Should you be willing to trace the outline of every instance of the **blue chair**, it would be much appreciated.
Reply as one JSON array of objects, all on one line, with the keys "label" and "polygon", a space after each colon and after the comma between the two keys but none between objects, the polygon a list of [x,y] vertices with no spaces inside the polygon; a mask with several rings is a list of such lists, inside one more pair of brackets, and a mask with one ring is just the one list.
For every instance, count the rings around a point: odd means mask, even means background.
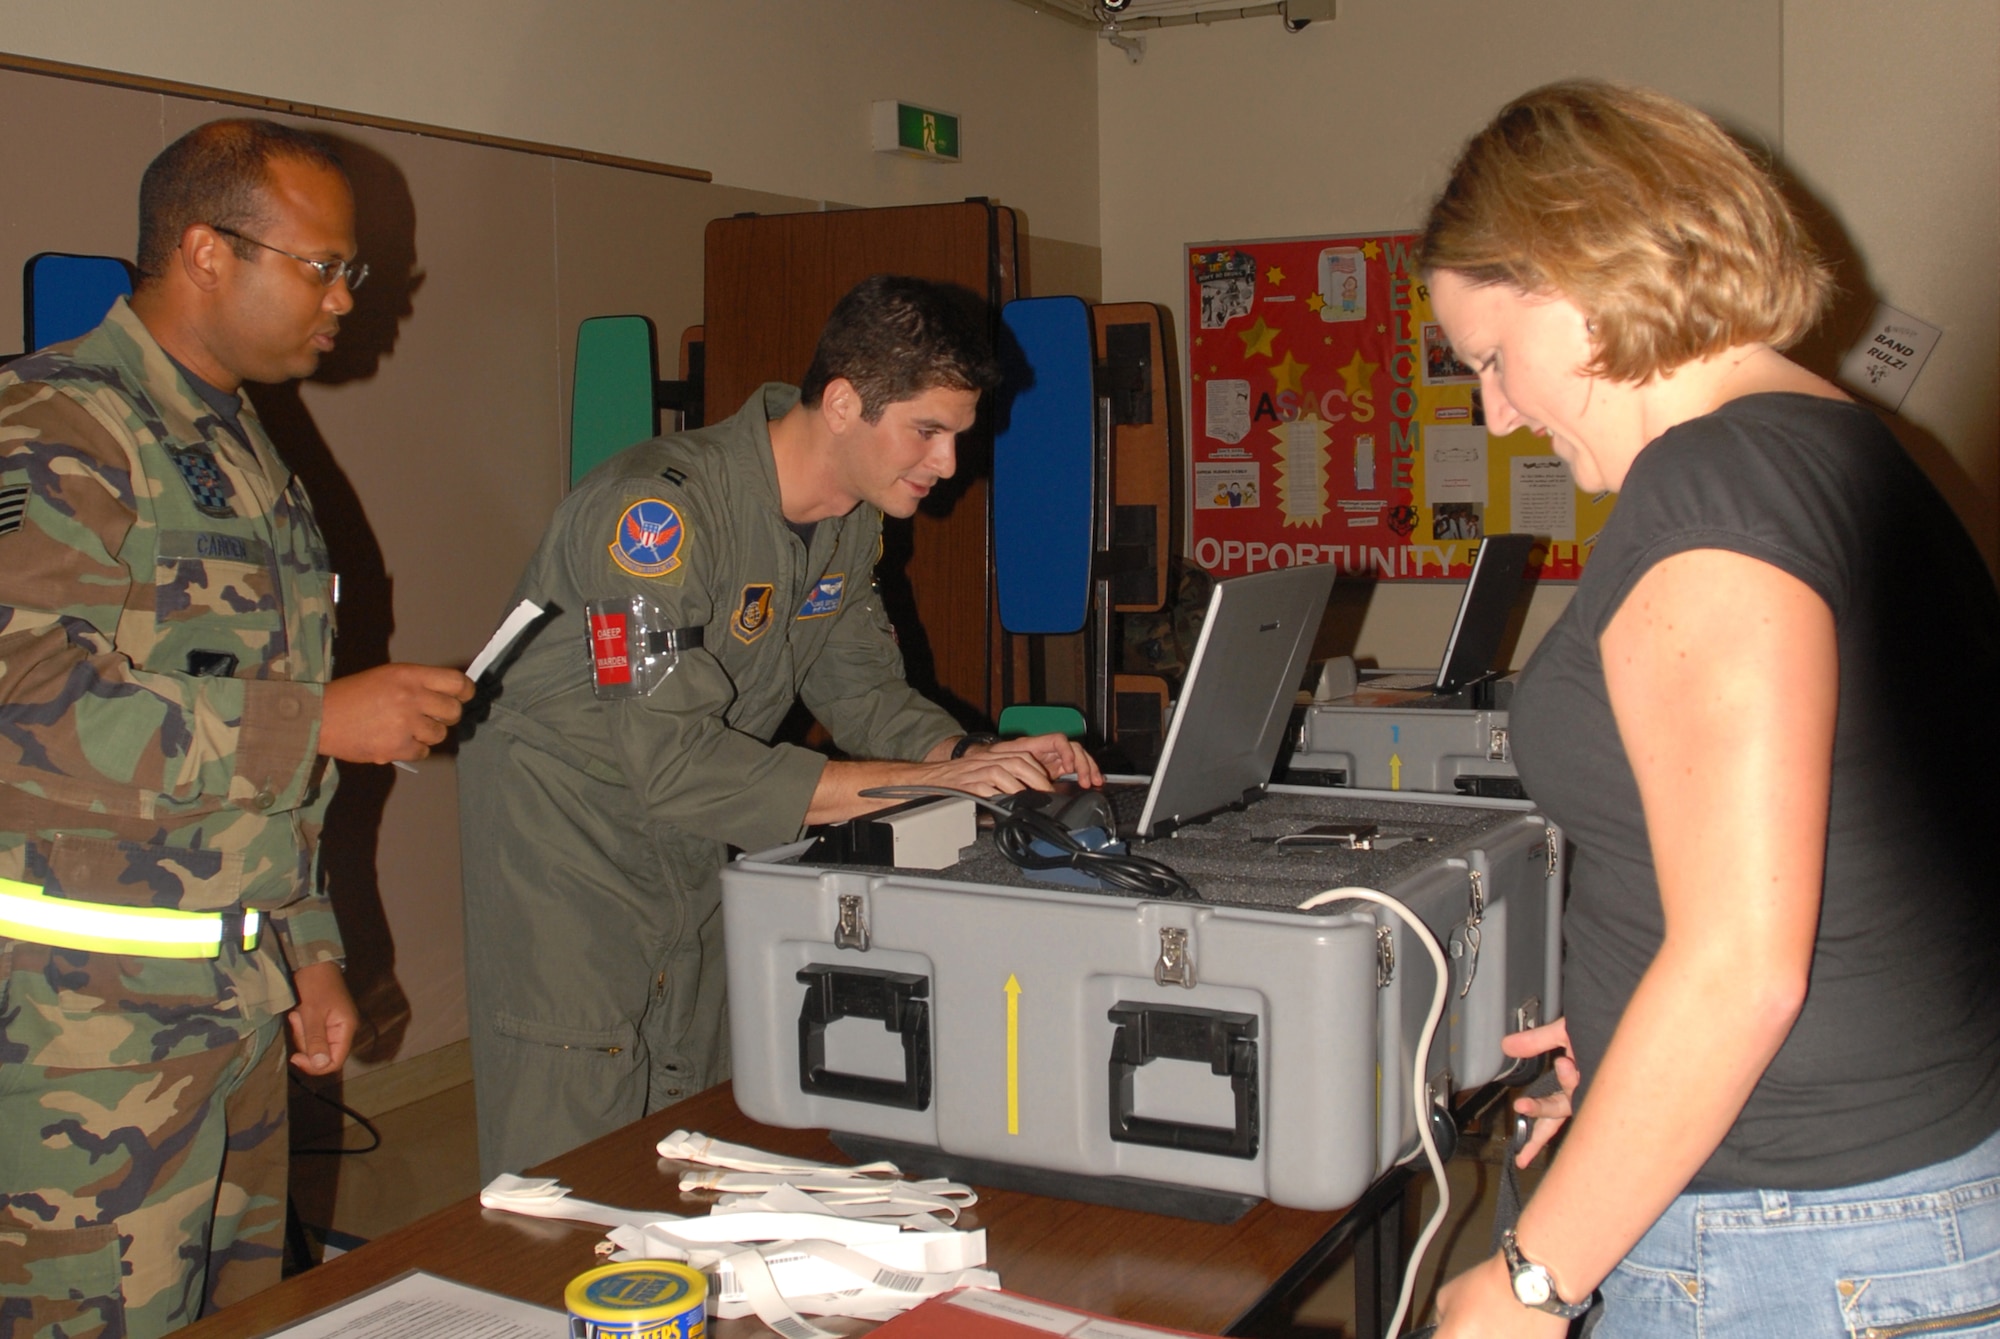
[{"label": "blue chair", "polygon": [[1001,322],[1022,356],[1008,367],[1003,423],[994,441],[993,506],[995,560],[1001,627],[1014,634],[1069,634],[1083,628],[1088,614],[1094,537],[1096,456],[1094,365],[1091,317],[1085,302],[1073,296],[1014,300],[1001,309]]},{"label": "blue chair", "polygon": [[126,261],[113,257],[44,252],[30,258],[24,268],[24,347],[30,352],[85,334],[96,327],[120,296],[129,296],[133,292],[132,272]]}]

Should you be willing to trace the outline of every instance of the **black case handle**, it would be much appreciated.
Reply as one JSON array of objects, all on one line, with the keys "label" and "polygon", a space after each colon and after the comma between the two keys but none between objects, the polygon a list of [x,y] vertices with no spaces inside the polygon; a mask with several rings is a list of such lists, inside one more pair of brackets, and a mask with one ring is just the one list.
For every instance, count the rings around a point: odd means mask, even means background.
[{"label": "black case handle", "polygon": [[[926,977],[913,974],[811,963],[796,974],[807,987],[799,1021],[799,1072],[801,1089],[807,1093],[914,1110],[926,1110],[930,1104],[932,1075]],[[888,1030],[901,1035],[906,1075],[901,1081],[827,1070],[825,1055],[825,1032],[830,1023],[846,1017],[880,1020]]]},{"label": "black case handle", "polygon": [[[1107,1015],[1116,1026],[1109,1063],[1110,1136],[1114,1140],[1248,1159],[1257,1156],[1261,1123],[1257,1042],[1258,1023],[1255,1015],[1181,1006],[1120,1001]],[[1143,1117],[1133,1114],[1134,1075],[1139,1067],[1159,1058],[1207,1062],[1215,1074],[1228,1076],[1234,1094],[1235,1118],[1233,1129]]]}]

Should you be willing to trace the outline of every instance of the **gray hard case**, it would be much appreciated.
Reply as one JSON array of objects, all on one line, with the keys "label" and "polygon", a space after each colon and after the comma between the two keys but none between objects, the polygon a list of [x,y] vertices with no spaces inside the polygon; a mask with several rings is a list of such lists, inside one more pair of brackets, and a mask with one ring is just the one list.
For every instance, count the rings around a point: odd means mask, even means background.
[{"label": "gray hard case", "polygon": [[[1484,1085],[1508,1068],[1499,1037],[1559,1013],[1560,836],[1525,804],[1343,795],[1309,788],[1273,787],[1262,801],[1145,846],[1201,889],[1200,902],[1149,900],[1030,884],[983,839],[944,875],[798,865],[802,845],[740,858],[722,873],[736,1100],[745,1114],[771,1125],[824,1128],[1070,1174],[1120,1177],[1256,1196],[1308,1210],[1343,1207],[1417,1143],[1410,1077],[1434,978],[1426,951],[1390,911],[1353,900],[1299,913],[1297,903],[1325,888],[1359,885],[1385,890],[1421,916],[1450,954],[1451,992],[1430,1065],[1434,1096]],[[1429,839],[1373,851],[1279,844],[1273,839],[1343,821]]]},{"label": "gray hard case", "polygon": [[1286,769],[1294,777],[1341,773],[1347,787],[1366,790],[1488,794],[1518,793],[1518,776],[1511,751],[1507,710],[1443,706],[1417,707],[1316,702],[1305,708]]}]

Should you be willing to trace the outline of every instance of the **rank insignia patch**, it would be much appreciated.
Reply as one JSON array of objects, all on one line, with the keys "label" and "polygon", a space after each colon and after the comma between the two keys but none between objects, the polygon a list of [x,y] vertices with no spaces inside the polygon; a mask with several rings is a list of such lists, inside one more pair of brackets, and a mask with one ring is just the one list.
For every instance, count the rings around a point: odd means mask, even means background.
[{"label": "rank insignia patch", "polygon": [[661,577],[681,566],[686,534],[681,516],[673,506],[663,500],[649,498],[631,504],[619,518],[615,538],[608,550],[615,564],[624,571],[640,577]]},{"label": "rank insignia patch", "polygon": [[236,515],[232,504],[233,486],[211,452],[204,447],[179,447],[170,445],[165,448],[181,475],[197,508],[210,517],[224,518]]},{"label": "rank insignia patch", "polygon": [[800,607],[796,616],[801,619],[821,617],[833,614],[841,607],[844,591],[844,572],[824,576],[817,582]]},{"label": "rank insignia patch", "polygon": [[0,489],[0,535],[5,535],[20,529],[23,524],[31,486],[27,484],[15,484]]},{"label": "rank insignia patch", "polygon": [[737,606],[729,620],[730,631],[739,640],[748,645],[760,637],[770,627],[774,585],[767,583],[751,583],[744,587]]}]

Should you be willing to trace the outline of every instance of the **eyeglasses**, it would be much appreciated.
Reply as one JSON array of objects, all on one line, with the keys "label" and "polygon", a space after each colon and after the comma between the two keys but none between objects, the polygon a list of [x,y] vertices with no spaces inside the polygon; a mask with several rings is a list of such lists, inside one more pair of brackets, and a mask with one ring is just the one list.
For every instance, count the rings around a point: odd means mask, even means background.
[{"label": "eyeglasses", "polygon": [[364,283],[369,273],[369,265],[351,260],[329,261],[313,259],[287,251],[228,228],[210,224],[213,231],[306,264],[314,269],[322,286],[330,287],[344,278],[350,292],[358,290]]}]

